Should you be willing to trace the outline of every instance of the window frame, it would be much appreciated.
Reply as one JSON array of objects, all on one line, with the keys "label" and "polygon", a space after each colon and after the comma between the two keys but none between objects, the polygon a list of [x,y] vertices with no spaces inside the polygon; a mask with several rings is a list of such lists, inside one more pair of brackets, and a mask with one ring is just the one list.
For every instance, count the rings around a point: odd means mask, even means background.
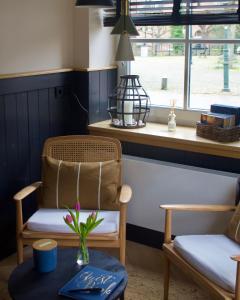
[{"label": "window frame", "polygon": [[[240,43],[240,39],[224,39],[226,38],[218,39],[197,39],[191,36],[191,25],[186,25],[185,32],[185,37],[183,38],[131,38],[131,43],[180,43],[184,44],[185,48],[184,55],[184,68],[183,107],[181,108],[176,108],[176,112],[178,117],[179,124],[189,126],[194,126],[196,122],[200,118],[200,114],[207,111],[207,109],[194,109],[190,107],[191,66],[190,47],[195,44],[203,43],[212,44],[235,44]],[[167,121],[167,112],[170,106],[152,105],[151,108],[151,112],[149,117],[150,121],[154,122],[158,122]],[[131,74],[131,62],[127,62],[126,64],[123,63],[121,67],[120,73]]]}]

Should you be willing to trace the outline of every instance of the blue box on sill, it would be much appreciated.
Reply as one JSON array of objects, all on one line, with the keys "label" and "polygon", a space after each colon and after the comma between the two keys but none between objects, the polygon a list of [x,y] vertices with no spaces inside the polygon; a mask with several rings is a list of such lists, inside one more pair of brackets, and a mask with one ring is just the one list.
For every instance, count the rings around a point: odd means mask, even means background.
[{"label": "blue box on sill", "polygon": [[234,106],[225,105],[219,104],[212,104],[211,107],[211,112],[216,113],[224,114],[235,115],[235,126],[240,125],[240,107]]}]

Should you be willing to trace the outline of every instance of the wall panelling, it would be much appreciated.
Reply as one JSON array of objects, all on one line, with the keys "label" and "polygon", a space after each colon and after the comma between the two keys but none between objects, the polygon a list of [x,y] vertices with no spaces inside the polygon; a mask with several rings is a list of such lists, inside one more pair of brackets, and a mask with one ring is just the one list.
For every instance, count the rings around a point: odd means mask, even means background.
[{"label": "wall panelling", "polygon": [[[89,110],[89,120],[99,120],[105,118],[108,92],[115,86],[116,70],[105,70],[107,71],[84,72],[67,72],[25,77],[2,79],[0,81],[0,201],[0,234],[1,238],[0,259],[9,254],[15,250],[15,205],[11,197],[20,189],[30,183],[40,179],[41,167],[41,154],[43,143],[48,137],[61,135],[76,134],[86,134],[87,114],[82,110],[77,101],[73,96],[73,92],[77,94],[82,105]],[[24,203],[24,211],[25,219],[31,215],[36,208],[36,203],[34,197],[29,197]]]}]

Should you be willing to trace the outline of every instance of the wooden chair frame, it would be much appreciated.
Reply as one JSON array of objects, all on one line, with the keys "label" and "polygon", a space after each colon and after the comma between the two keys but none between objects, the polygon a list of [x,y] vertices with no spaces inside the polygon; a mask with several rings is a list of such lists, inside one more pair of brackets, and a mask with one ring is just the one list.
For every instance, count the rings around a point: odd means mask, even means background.
[{"label": "wooden chair frame", "polygon": [[[66,150],[67,160],[73,161],[76,157],[82,161],[104,161],[113,159],[117,160],[121,160],[121,145],[119,141],[111,138],[90,136],[64,136],[60,137],[56,137],[46,140],[43,150],[43,155],[47,155],[57,159],[61,159],[64,160],[64,153],[61,152]],[[42,238],[50,238],[56,240],[59,246],[66,246],[75,247],[79,246],[79,239],[77,234],[71,234],[43,232],[38,232],[27,229],[27,224],[23,222],[22,201],[33,192],[38,191],[38,196],[41,197],[41,190],[42,182],[38,181],[24,188],[16,194],[13,198],[16,203],[16,228],[17,250],[17,258],[18,264],[23,263],[23,249],[24,245],[31,245],[35,241]],[[118,198],[120,209],[120,221],[118,234],[90,234],[87,241],[89,247],[119,248],[120,252],[120,260],[122,264],[125,264],[126,232],[126,219],[127,205],[131,199],[132,191],[128,185],[121,185],[121,177],[119,183],[121,187]],[[92,151],[88,151],[87,156],[79,157],[83,154],[76,153],[77,145],[83,143],[85,151],[89,146]],[[74,158],[69,157],[69,152],[73,151],[74,151]],[[54,150],[55,145],[61,146]],[[69,151],[67,147],[64,146],[70,145]],[[99,153],[94,154],[95,150]]]},{"label": "wooden chair frame", "polygon": [[172,235],[172,212],[175,211],[203,212],[225,212],[234,211],[236,207],[228,205],[162,205],[159,207],[165,210],[165,234],[164,243],[163,247],[165,264],[164,273],[164,300],[168,300],[169,288],[170,272],[170,268],[171,262],[178,267],[187,274],[198,284],[210,293],[213,298],[220,299],[229,300],[231,299],[240,300],[240,256],[230,257],[237,262],[237,268],[236,281],[235,294],[231,293],[223,289],[210,280],[197,270],[191,265],[181,256],[175,250],[173,246]]}]

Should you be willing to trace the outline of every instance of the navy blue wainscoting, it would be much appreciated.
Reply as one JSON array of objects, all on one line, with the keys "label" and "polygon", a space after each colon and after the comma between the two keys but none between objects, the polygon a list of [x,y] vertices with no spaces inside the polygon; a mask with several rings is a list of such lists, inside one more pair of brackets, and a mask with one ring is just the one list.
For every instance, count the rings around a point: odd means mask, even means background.
[{"label": "navy blue wainscoting", "polygon": [[[15,204],[12,200],[13,194],[28,184],[40,179],[41,150],[45,139],[51,136],[69,134],[71,130],[73,120],[71,114],[73,103],[70,93],[74,74],[72,72],[64,73],[4,79],[0,79],[0,183],[0,232],[1,238],[0,259],[15,250]],[[26,219],[33,212],[36,207],[35,199],[31,197],[24,202],[24,214]]]},{"label": "navy blue wainscoting", "polygon": [[[86,134],[88,115],[80,106],[73,94],[77,94],[81,103],[89,112],[89,120],[93,122],[102,120],[106,118],[107,97],[111,90],[115,87],[117,70],[104,70],[106,71],[84,72],[70,72],[5,79],[0,79],[0,234],[1,238],[0,259],[15,251],[15,204],[11,197],[20,189],[32,182],[40,180],[41,176],[41,153],[44,141],[49,137],[61,135],[76,134]],[[36,208],[36,202],[33,196],[23,202],[23,207],[25,220],[33,213]]]},{"label": "navy blue wainscoting", "polygon": [[[88,120],[89,118],[89,124],[102,121],[110,118],[107,111],[108,105],[108,98],[113,92],[117,84],[117,69],[108,69],[110,70],[105,70],[86,72],[76,72],[75,77],[75,91],[77,95],[81,100],[81,104],[86,108],[89,113]],[[85,81],[85,84],[80,84]]]}]

